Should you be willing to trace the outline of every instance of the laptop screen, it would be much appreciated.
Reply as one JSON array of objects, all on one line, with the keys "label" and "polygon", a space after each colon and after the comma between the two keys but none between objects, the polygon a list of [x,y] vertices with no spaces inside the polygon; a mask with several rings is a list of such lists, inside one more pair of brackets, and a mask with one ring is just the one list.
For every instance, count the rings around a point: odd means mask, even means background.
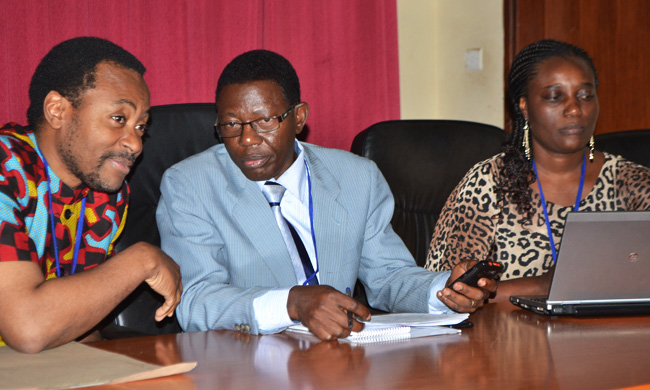
[{"label": "laptop screen", "polygon": [[558,302],[567,302],[600,301],[604,302],[650,300],[650,211],[627,211],[625,212],[580,212],[568,214],[548,299],[549,303]]}]

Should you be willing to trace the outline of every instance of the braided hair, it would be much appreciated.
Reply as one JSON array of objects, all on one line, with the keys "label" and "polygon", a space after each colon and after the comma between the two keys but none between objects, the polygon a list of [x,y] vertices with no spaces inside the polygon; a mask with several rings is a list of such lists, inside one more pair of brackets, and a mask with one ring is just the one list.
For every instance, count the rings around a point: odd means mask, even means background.
[{"label": "braided hair", "polygon": [[536,76],[540,63],[550,58],[561,57],[565,58],[576,57],[585,61],[592,70],[595,81],[595,87],[598,88],[598,81],[596,69],[591,58],[583,49],[567,43],[555,40],[545,39],[528,45],[518,53],[513,62],[508,77],[508,91],[513,121],[512,130],[502,148],[503,156],[500,178],[496,186],[496,196],[500,211],[498,219],[502,218],[503,205],[507,196],[515,205],[518,212],[526,215],[526,219],[531,221],[533,216],[532,205],[532,194],[528,187],[536,180],[532,165],[532,160],[527,159],[522,145],[526,120],[519,106],[520,97],[527,98],[530,81]]}]

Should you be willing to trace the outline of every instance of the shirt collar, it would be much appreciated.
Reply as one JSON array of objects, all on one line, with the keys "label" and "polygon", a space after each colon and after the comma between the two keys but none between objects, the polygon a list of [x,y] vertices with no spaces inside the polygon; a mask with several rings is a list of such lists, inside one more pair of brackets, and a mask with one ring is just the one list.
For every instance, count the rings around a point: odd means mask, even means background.
[{"label": "shirt collar", "polygon": [[302,145],[295,139],[294,150],[297,156],[296,159],[292,164],[277,180],[273,178],[266,180],[256,182],[261,190],[266,181],[277,182],[286,188],[286,191],[298,199],[304,204],[308,204],[307,173],[306,163]]},{"label": "shirt collar", "polygon": [[[54,200],[59,201],[65,204],[68,204],[76,202],[84,198],[90,192],[90,188],[83,183],[78,187],[73,189],[60,180],[56,174],[48,164],[46,174],[48,175],[50,183],[50,188],[54,191],[52,194]],[[35,150],[44,163],[46,160],[40,149],[34,132],[30,132],[28,135],[32,142]]]}]

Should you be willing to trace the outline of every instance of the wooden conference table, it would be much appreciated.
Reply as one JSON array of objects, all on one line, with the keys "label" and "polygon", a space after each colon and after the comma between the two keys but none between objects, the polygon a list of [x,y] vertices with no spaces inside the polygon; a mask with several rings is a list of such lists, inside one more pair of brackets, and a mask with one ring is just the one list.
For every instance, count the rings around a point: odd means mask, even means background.
[{"label": "wooden conference table", "polygon": [[184,361],[198,361],[198,366],[188,374],[118,385],[93,387],[99,389],[167,390],[204,389],[450,389],[612,389],[650,384],[650,317],[624,317],[591,319],[551,318],[521,310],[509,304],[490,304],[470,317],[475,325],[458,335],[432,337],[353,347],[348,344],[334,342],[316,342],[283,334],[263,336],[253,336],[232,331],[211,331],[95,342],[89,345],[152,363],[169,364]]}]

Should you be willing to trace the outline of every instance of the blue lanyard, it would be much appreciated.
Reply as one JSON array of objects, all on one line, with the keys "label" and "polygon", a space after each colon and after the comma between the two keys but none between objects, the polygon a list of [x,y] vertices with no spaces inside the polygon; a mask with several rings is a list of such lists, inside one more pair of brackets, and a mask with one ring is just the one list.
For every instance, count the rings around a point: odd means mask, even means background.
[{"label": "blue lanyard", "polygon": [[[539,192],[541,200],[546,225],[551,248],[552,252],[553,262],[555,263],[557,259],[557,250],[555,246],[554,239],[552,232],[550,221],[548,214],[545,198],[542,189],[541,181],[537,172],[536,165],[533,158],[532,166],[535,173],[538,184]],[[583,154],[583,162],[581,170],[581,176],[577,195],[573,211],[576,212],[578,211],[581,200],[584,183],[585,179],[586,165],[586,154]]]},{"label": "blue lanyard", "polygon": [[311,233],[314,250],[316,261],[316,269],[312,275],[307,278],[303,285],[304,286],[308,284],[311,280],[315,278],[319,271],[319,264],[316,243],[315,235],[314,230],[313,205],[311,181],[309,168],[307,164],[306,159],[304,159],[305,168],[306,168],[308,182],[309,204],[309,212]]},{"label": "blue lanyard", "polygon": [[[55,260],[57,277],[61,277],[61,272],[59,260],[59,254],[56,233],[56,226],[54,218],[54,213],[52,201],[51,185],[48,168],[48,164],[44,157],[41,157],[44,163],[46,176],[48,183],[48,190],[49,212],[50,220],[52,227],[52,240],[54,248]],[[75,273],[82,236],[82,232],[85,214],[86,196],[83,197],[81,205],[81,210],[78,222],[77,227],[71,272],[71,275]]]}]

